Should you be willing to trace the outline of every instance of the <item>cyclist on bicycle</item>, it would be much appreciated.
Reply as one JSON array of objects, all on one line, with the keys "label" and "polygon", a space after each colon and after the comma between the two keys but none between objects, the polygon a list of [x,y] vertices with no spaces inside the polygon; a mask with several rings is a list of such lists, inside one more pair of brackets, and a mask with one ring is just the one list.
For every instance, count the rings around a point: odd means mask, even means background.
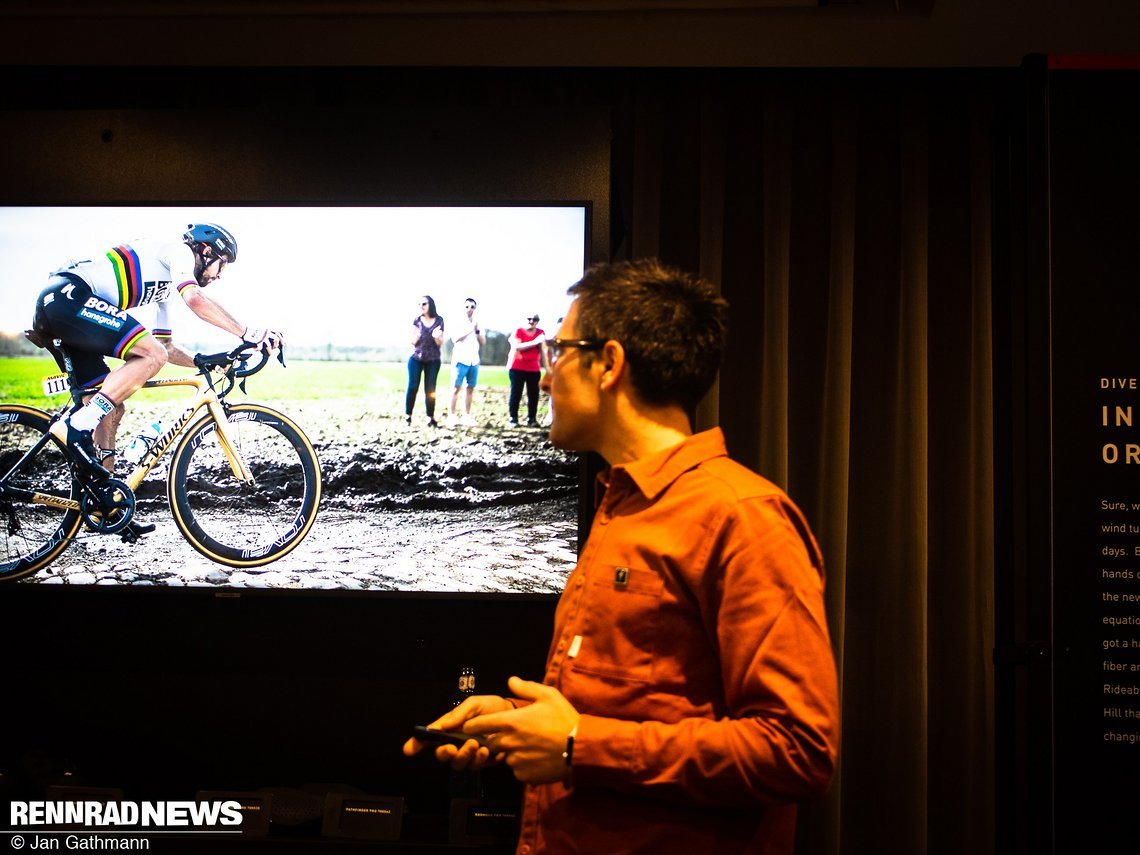
[{"label": "cyclist on bicycle", "polygon": [[[114,471],[115,437],[125,408],[122,404],[167,363],[194,368],[193,356],[172,342],[167,302],[177,293],[199,318],[250,343],[276,348],[284,341],[279,331],[244,326],[204,291],[237,256],[237,242],[230,232],[214,223],[190,224],[180,243],[143,239],[116,246],[103,256],[74,262],[52,273],[36,304],[33,328],[43,340],[59,339],[68,349],[76,382],[85,393],[83,406],[52,426],[51,433],[66,445],[75,462],[89,478],[102,480]],[[148,329],[127,311],[152,304],[157,308],[155,323]],[[103,357],[111,356],[124,360],[123,364],[111,371]],[[52,351],[63,370],[62,356]]]}]

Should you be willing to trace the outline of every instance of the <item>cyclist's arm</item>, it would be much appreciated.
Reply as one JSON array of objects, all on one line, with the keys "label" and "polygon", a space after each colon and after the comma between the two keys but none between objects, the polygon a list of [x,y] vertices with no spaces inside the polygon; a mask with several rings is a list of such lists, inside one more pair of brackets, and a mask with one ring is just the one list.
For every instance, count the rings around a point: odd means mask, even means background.
[{"label": "cyclist's arm", "polygon": [[170,338],[157,338],[164,346],[166,350],[168,362],[175,365],[191,368],[195,367],[193,356],[177,345]]},{"label": "cyclist's arm", "polygon": [[173,343],[170,318],[169,303],[165,301],[156,303],[156,310],[155,321],[150,331],[155,340],[165,347],[168,362],[185,367],[194,367],[192,356]]},{"label": "cyclist's arm", "polygon": [[186,305],[201,319],[240,338],[244,335],[246,327],[238,322],[225,308],[204,293],[201,288],[192,285],[183,289],[181,293]]}]

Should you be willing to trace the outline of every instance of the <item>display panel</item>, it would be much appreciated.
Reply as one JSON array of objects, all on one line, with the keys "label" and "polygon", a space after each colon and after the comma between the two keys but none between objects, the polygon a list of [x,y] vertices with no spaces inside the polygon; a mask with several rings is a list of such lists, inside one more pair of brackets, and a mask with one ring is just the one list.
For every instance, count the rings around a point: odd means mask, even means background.
[{"label": "display panel", "polygon": [[[206,292],[246,326],[279,328],[285,335],[285,368],[274,362],[225,398],[230,404],[257,403],[281,412],[303,431],[318,456],[323,475],[319,511],[305,538],[283,558],[255,566],[230,566],[211,559],[182,536],[167,499],[167,482],[178,439],[137,488],[137,518],[157,528],[134,544],[80,526],[58,557],[25,579],[27,584],[512,593],[557,593],[577,556],[579,461],[549,445],[544,428],[550,405],[540,399],[537,427],[527,427],[524,392],[518,428],[508,422],[508,336],[537,314],[537,328],[552,336],[568,301],[565,289],[581,276],[586,262],[588,207],[582,203],[519,206],[411,207],[216,206],[0,207],[0,268],[6,284],[0,292],[0,400],[55,412],[68,396],[46,397],[41,380],[57,371],[52,358],[23,340],[48,273],[144,237],[178,242],[189,222],[214,222],[231,231],[239,243],[238,258]],[[433,298],[445,329],[433,427],[428,424],[421,376],[410,424],[406,423],[412,326],[424,294]],[[177,426],[188,401],[187,387],[143,389],[130,399],[115,444],[121,453],[146,426],[158,421],[164,433]],[[469,420],[465,416],[465,390],[456,395],[457,420],[449,419],[455,380],[451,335],[465,318],[467,297],[476,300],[475,318],[486,337]],[[227,350],[237,339],[200,320],[176,294],[168,303],[174,342],[191,353]],[[232,510],[235,530],[273,517],[275,507],[227,507],[227,491],[215,483],[202,488],[220,515]],[[20,535],[17,512],[10,510],[0,543],[12,544]],[[152,303],[127,310],[144,326],[153,326],[156,308]],[[193,369],[166,366],[160,379],[192,373]],[[117,477],[133,468],[121,456]]]}]

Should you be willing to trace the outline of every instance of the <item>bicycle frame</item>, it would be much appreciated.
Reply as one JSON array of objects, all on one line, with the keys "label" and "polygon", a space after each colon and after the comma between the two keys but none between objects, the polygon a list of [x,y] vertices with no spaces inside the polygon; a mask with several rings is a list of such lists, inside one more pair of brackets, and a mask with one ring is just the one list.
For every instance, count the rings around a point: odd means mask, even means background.
[{"label": "bicycle frame", "polygon": [[157,438],[135,467],[124,480],[132,490],[136,490],[153,467],[169,449],[200,410],[205,408],[215,423],[218,441],[235,477],[243,482],[251,482],[255,479],[226,433],[227,417],[221,400],[213,389],[207,376],[199,374],[173,378],[153,379],[143,384],[143,389],[189,386],[195,388],[196,392],[190,404],[172,425]]},{"label": "bicycle frame", "polygon": [[78,511],[80,507],[77,501],[34,491],[28,491],[4,485],[4,481],[14,473],[20,470],[28,460],[34,457],[52,438],[46,432],[8,471],[0,475],[0,494],[9,495],[32,503],[61,509]]},{"label": "bicycle frame", "polygon": [[[220,398],[206,375],[198,374],[172,378],[153,379],[144,383],[143,389],[187,386],[195,388],[194,398],[174,423],[158,437],[136,466],[124,480],[131,490],[136,490],[154,466],[176,441],[186,427],[203,408],[214,421],[219,445],[225,455],[235,478],[245,482],[252,482],[254,477],[226,432],[227,416]],[[67,510],[81,510],[78,501],[48,494],[8,488],[10,495],[37,504]],[[0,480],[18,470],[51,439],[46,433],[8,473],[4,473]]]},{"label": "bicycle frame", "polygon": [[[75,390],[70,365],[66,368],[73,401],[52,414],[34,406],[11,404],[0,405],[0,423],[12,422],[13,450],[20,448],[19,461],[10,466],[7,445],[0,477],[0,507],[10,536],[18,535],[14,546],[0,540],[6,555],[0,555],[0,583],[21,578],[55,561],[84,525],[97,535],[123,533],[123,540],[134,544],[141,533],[128,528],[137,505],[135,493],[163,456],[170,454],[166,493],[175,525],[192,548],[210,560],[234,568],[259,567],[287,555],[307,536],[320,506],[321,465],[311,441],[288,416],[262,404],[225,400],[236,385],[244,393],[244,380],[266,366],[272,351],[248,354],[253,347],[244,342],[234,351],[194,356],[198,373],[146,381],[140,389],[188,387],[192,395],[180,397],[184,408],[171,425],[152,441],[125,477],[90,479],[76,471],[76,463],[60,439],[60,420],[81,407],[86,390]],[[278,348],[277,359],[284,366],[284,351]],[[234,511],[239,505],[253,513]]]}]

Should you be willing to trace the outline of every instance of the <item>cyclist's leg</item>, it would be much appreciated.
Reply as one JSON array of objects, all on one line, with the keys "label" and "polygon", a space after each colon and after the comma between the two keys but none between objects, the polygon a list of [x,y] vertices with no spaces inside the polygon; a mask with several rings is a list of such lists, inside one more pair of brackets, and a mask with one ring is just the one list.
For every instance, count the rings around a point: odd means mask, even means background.
[{"label": "cyclist's leg", "polygon": [[[63,342],[72,360],[73,380],[82,389],[92,389],[93,393],[82,407],[52,428],[53,435],[66,444],[73,457],[90,477],[107,477],[92,433],[128,397],[159,370],[165,361],[165,350],[151,338],[146,328],[125,311],[116,308],[97,298],[81,280],[57,276],[52,278],[36,303],[35,326]],[[116,415],[99,436],[102,447],[114,447],[114,433],[119,420]],[[103,356],[114,356],[124,360],[124,365],[110,372]]]},{"label": "cyclist's leg", "polygon": [[102,458],[103,465],[109,472],[114,473],[117,459],[116,438],[119,426],[126,409],[123,403],[118,403],[114,409],[103,418],[93,432],[93,438]]},{"label": "cyclist's leg", "polygon": [[[147,334],[138,339],[122,356],[124,364],[108,374],[102,383],[102,394],[113,402],[117,402],[112,410],[99,420],[94,430],[94,438],[103,449],[111,449],[112,455],[104,460],[104,465],[110,472],[114,473],[117,431],[125,410],[124,401],[140,389],[145,382],[155,376],[166,362],[166,348],[152,336]],[[136,536],[147,534],[155,530],[155,525],[135,518],[128,525],[128,529]]]},{"label": "cyclist's leg", "polygon": [[[91,291],[82,281],[54,275],[37,299],[34,316],[34,328],[47,340],[57,339],[67,346],[69,365],[61,353],[53,348],[52,353],[60,367],[70,371],[72,383],[80,389],[98,385],[109,371],[102,355],[106,333],[94,321],[95,313],[88,311],[86,304],[92,297]],[[71,428],[70,416],[51,427],[52,434],[67,447],[70,456],[91,478],[107,477],[90,432]],[[100,399],[106,410],[113,409],[113,405]],[[121,325],[121,319],[109,319],[115,325]]]},{"label": "cyclist's leg", "polygon": [[116,406],[97,422],[95,437],[104,448],[115,449],[118,427],[125,412],[124,402],[142,387],[145,382],[155,376],[167,361],[166,350],[152,335],[145,334],[119,357],[124,359],[124,363],[106,376],[102,384],[101,393]]}]

